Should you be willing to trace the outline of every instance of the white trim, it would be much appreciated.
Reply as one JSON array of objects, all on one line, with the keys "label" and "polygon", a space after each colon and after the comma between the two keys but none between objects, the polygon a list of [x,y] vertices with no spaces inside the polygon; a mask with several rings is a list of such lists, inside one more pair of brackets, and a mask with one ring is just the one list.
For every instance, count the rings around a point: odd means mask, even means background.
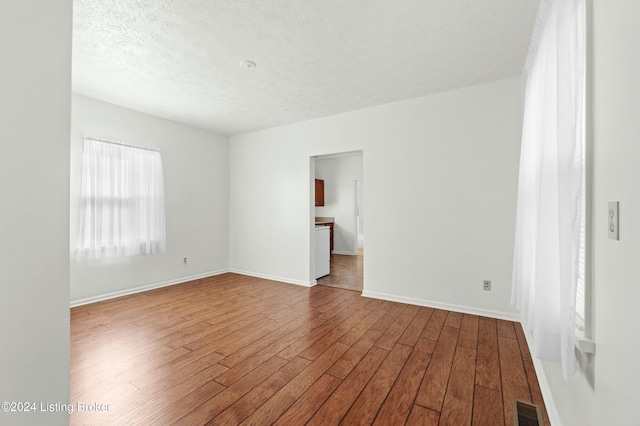
[{"label": "white trim", "polygon": [[513,313],[474,308],[473,307],[450,304],[428,300],[420,299],[372,291],[363,291],[361,296],[379,299],[428,307],[447,310],[457,312],[488,317],[500,319],[517,322],[521,322],[517,313]]},{"label": "white trim", "polygon": [[222,269],[220,270],[207,272],[199,274],[156,283],[149,284],[133,288],[125,289],[110,293],[88,297],[81,299],[73,300],[69,303],[71,308],[124,296],[151,290],[168,286],[179,284],[198,279],[205,278],[230,272],[229,269]]},{"label": "white trim", "polygon": [[575,346],[579,351],[588,356],[595,354],[596,348],[596,344],[594,340],[587,337],[585,331],[583,330],[576,329],[575,336]]},{"label": "white trim", "polygon": [[593,237],[595,233],[593,218],[594,218],[594,123],[594,73],[593,6],[593,0],[585,1],[586,32],[585,53],[585,113],[584,122],[586,159],[585,168],[585,274],[585,312],[583,337],[593,338],[595,329],[593,304],[594,298],[593,288],[594,242]]},{"label": "white trim", "polygon": [[[531,358],[533,362],[535,371],[549,419],[551,424],[555,426],[562,426],[562,423],[548,382],[541,360],[531,353]],[[529,348],[533,347],[533,339],[526,327],[521,322],[527,345]]]},{"label": "white trim", "polygon": [[330,253],[332,254],[343,255],[351,255],[351,256],[359,254],[357,252],[349,251],[342,251],[334,250]]},{"label": "white trim", "polygon": [[307,281],[299,280],[288,278],[275,276],[254,272],[242,270],[234,268],[230,268],[229,271],[230,272],[253,277],[266,279],[268,280],[277,281],[289,284],[293,284],[306,287],[311,287],[317,284],[316,280],[312,281]]}]

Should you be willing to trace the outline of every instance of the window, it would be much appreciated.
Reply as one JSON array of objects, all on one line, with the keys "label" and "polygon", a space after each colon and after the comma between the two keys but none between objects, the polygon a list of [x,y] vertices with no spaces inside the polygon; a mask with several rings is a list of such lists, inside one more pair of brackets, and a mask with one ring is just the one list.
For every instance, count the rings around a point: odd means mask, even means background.
[{"label": "window", "polygon": [[586,306],[585,288],[586,286],[586,207],[586,170],[587,166],[586,161],[586,146],[585,139],[583,136],[582,145],[582,178],[581,205],[582,205],[580,221],[580,236],[579,257],[576,292],[576,318],[575,316],[576,328],[583,334],[585,330]]},{"label": "window", "polygon": [[166,244],[163,172],[160,152],[152,149],[135,147],[105,140],[85,138],[82,162],[82,174],[80,228],[78,247],[78,260],[141,255],[164,252]]},{"label": "window", "polygon": [[[591,50],[591,40],[585,36],[585,53],[582,59],[585,72],[582,89],[584,100],[582,107],[582,154],[581,158],[582,168],[581,196],[580,201],[582,207],[580,221],[580,239],[575,308],[575,323],[578,336],[582,339],[591,337],[590,324],[588,320],[589,310],[586,305],[589,299],[588,284],[590,276],[587,272],[587,266],[590,262],[591,258],[588,252],[590,245],[591,199],[589,195],[592,187],[591,156],[591,140],[592,134],[590,109],[592,96],[589,89],[588,79],[591,67],[587,65]],[[585,23],[591,12],[585,5]]]},{"label": "window", "polygon": [[533,339],[533,352],[536,357],[560,363],[564,378],[568,381],[578,368],[574,345],[577,341],[575,321],[579,276],[584,264],[584,224],[584,183],[585,75],[585,0],[545,1],[541,2],[525,67],[527,76],[524,104],[523,127],[516,224],[516,240],[514,258],[513,305],[519,309],[526,327]]}]

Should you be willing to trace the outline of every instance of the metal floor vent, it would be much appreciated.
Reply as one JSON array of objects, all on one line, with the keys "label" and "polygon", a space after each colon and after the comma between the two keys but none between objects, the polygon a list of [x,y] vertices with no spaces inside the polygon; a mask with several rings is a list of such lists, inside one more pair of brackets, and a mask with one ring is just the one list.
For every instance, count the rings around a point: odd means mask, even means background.
[{"label": "metal floor vent", "polygon": [[540,407],[536,405],[534,405],[513,399],[514,426],[543,426],[542,415]]}]

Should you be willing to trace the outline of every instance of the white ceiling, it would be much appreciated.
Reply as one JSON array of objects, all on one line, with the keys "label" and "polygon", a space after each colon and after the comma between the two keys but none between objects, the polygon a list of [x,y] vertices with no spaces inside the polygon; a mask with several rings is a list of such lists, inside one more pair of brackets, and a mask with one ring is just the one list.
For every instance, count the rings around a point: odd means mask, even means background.
[{"label": "white ceiling", "polygon": [[[162,117],[226,134],[236,134],[320,117],[510,77],[521,74],[538,6],[538,0],[121,0],[74,0],[73,49],[73,90],[78,93]],[[239,65],[244,59],[257,62],[257,68],[245,69]]]}]

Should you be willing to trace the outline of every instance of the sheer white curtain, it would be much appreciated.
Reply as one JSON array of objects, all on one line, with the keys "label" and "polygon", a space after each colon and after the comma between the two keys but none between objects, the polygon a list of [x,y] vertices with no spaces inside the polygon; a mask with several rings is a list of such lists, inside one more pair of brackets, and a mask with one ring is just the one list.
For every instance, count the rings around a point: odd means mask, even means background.
[{"label": "sheer white curtain", "polygon": [[159,151],[135,147],[107,141],[85,138],[82,163],[81,220],[78,247],[78,260],[151,254],[165,251],[166,242],[163,175],[161,156]]},{"label": "sheer white curtain", "polygon": [[566,381],[576,372],[577,364],[574,352],[576,287],[579,263],[582,174],[582,146],[584,122],[585,45],[585,11],[584,0],[542,0],[525,68],[527,80],[526,85],[517,213],[512,300],[512,304],[520,309],[524,324],[533,336],[533,353],[540,358],[561,363]]}]

